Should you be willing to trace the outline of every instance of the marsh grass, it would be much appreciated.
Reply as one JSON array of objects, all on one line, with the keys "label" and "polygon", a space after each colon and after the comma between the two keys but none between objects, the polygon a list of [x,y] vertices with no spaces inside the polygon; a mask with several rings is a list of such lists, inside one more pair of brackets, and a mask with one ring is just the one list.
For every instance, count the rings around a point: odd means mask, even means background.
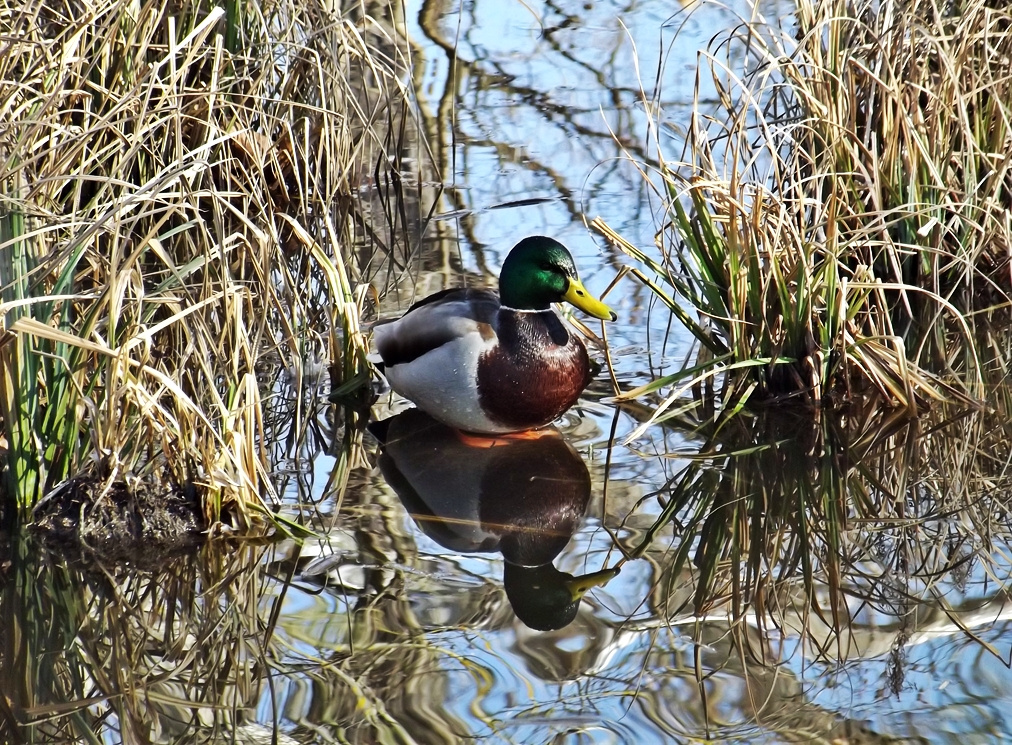
[{"label": "marsh grass", "polygon": [[[996,3],[796,1],[796,16],[770,24],[757,13],[700,56],[692,123],[681,156],[664,152],[664,114],[649,93],[643,99],[658,145],[657,166],[641,166],[663,214],[653,247],[634,246],[599,218],[590,227],[635,261],[627,273],[650,290],[661,311],[692,333],[696,348],[679,368],[619,397],[626,407],[645,406],[629,439],[649,451],[661,432],[674,431],[699,444],[698,451],[668,453],[675,470],[665,487],[643,499],[661,511],[642,535],[629,528],[620,563],[643,558],[655,566],[651,609],[704,644],[706,622],[727,622],[727,670],[783,665],[788,649],[818,668],[820,689],[828,689],[849,663],[875,659],[887,663],[883,689],[901,696],[913,646],[948,635],[965,636],[1007,666],[1009,651],[988,641],[987,630],[1005,616],[1010,573],[1008,323],[1012,190],[1012,14]],[[720,665],[702,665],[697,651],[696,677],[703,698]],[[795,702],[768,718],[787,717],[791,739],[802,731]],[[752,694],[759,704],[771,700],[760,684]],[[639,506],[621,524],[635,527]]]},{"label": "marsh grass", "polygon": [[89,468],[104,479],[149,478],[202,487],[209,521],[228,515],[242,526],[255,522],[273,493],[263,439],[261,378],[269,365],[283,364],[301,382],[304,362],[315,355],[334,361],[333,384],[364,383],[364,350],[350,249],[363,224],[352,196],[367,182],[399,164],[403,143],[391,129],[405,112],[397,38],[368,16],[335,15],[318,5],[274,2],[263,5],[143,4],[106,0],[79,13],[71,6],[39,2],[0,4],[4,41],[0,63],[0,237],[0,413],[5,427],[6,495],[24,510],[64,479]]},{"label": "marsh grass", "polygon": [[[665,213],[653,251],[630,245],[599,219],[591,226],[640,264],[637,275],[694,336],[700,349],[695,377],[717,379],[723,402],[799,400],[838,405],[871,393],[913,415],[927,402],[969,400],[985,396],[973,328],[976,309],[1008,305],[1008,249],[1012,242],[1009,208],[1012,198],[1012,16],[980,0],[954,5],[925,2],[885,3],[798,0],[794,18],[771,24],[757,14],[700,57],[693,119],[681,160],[658,149],[657,168],[644,170]],[[685,372],[676,372],[624,397],[667,391],[655,409],[660,418],[686,393]],[[664,115],[646,92],[643,99],[658,143]],[[699,98],[710,86],[719,102],[710,110]]]},{"label": "marsh grass", "polygon": [[209,544],[197,555],[163,561],[157,568],[103,566],[92,562],[70,566],[64,561],[52,559],[26,536],[15,539],[0,594],[0,614],[3,618],[2,688],[9,716],[3,721],[5,742],[101,742],[111,735],[123,742],[230,742],[243,739],[236,733],[250,724],[250,715],[262,695],[268,666],[280,655],[270,635],[281,597],[261,581],[261,560],[265,548],[248,545],[234,551],[220,544]]}]

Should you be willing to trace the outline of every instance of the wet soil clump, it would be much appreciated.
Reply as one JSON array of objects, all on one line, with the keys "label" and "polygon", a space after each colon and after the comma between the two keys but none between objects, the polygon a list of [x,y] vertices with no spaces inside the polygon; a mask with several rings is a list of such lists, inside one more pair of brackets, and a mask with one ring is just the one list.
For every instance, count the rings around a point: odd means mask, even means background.
[{"label": "wet soil clump", "polygon": [[206,528],[196,488],[192,486],[152,485],[141,482],[111,481],[83,475],[64,481],[39,502],[33,511],[31,529],[52,550],[110,562],[126,562],[142,568],[156,568],[167,559],[192,551],[204,541]]}]

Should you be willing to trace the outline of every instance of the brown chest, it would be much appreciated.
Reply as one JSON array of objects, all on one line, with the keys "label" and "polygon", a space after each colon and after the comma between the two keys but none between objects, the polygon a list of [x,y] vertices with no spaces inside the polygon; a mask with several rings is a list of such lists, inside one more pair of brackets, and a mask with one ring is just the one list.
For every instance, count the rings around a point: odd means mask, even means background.
[{"label": "brown chest", "polygon": [[498,345],[479,359],[477,387],[482,410],[493,420],[509,427],[524,428],[540,427],[553,421],[574,404],[590,380],[589,358],[582,341],[570,331],[553,311],[537,313],[501,314],[498,325]]}]

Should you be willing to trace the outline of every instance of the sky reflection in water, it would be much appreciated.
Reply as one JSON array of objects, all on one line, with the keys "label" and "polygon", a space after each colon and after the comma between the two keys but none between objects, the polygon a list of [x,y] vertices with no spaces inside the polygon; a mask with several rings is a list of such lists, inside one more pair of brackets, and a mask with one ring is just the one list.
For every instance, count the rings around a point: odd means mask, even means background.
[{"label": "sky reflection in water", "polygon": [[[488,542],[475,554],[462,537],[456,550],[417,525],[375,470],[353,482],[316,574],[334,583],[318,596],[291,590],[279,631],[299,640],[294,648],[325,657],[355,636],[348,622],[364,601],[397,586],[396,597],[379,613],[394,639],[416,634],[425,664],[385,702],[392,716],[420,728],[412,731],[422,742],[452,741],[455,735],[509,742],[543,742],[554,736],[581,742],[646,742],[676,734],[761,742],[834,735],[879,742],[885,735],[941,742],[990,742],[1012,734],[1012,678],[1007,667],[948,622],[939,608],[898,597],[889,609],[851,599],[853,624],[840,642],[847,656],[843,664],[815,661],[820,626],[812,622],[806,638],[747,625],[738,631],[755,653],[784,663],[778,670],[745,664],[722,611],[700,625],[700,665],[713,676],[698,684],[691,613],[671,611],[691,596],[695,576],[668,574],[675,530],[667,528],[644,555],[583,600],[571,623],[556,632],[537,632],[517,620],[503,591],[504,564],[495,535],[473,503],[472,539]],[[600,214],[630,241],[648,247],[658,226],[660,205],[612,135],[643,165],[655,161],[658,144],[648,126],[638,89],[653,86],[662,58],[660,146],[668,158],[679,158],[692,97],[698,51],[751,12],[743,3],[697,5],[683,26],[669,2],[564,4],[538,21],[524,4],[475,1],[461,15],[414,2],[406,10],[407,30],[420,51],[414,62],[419,104],[440,126],[445,141],[433,143],[448,189],[436,212],[458,218],[441,220],[435,229],[451,231],[466,271],[495,273],[515,239],[534,232],[550,235],[570,246],[588,289],[600,295],[624,261],[590,235],[583,223]],[[605,524],[632,546],[663,508],[654,497],[686,463],[671,454],[692,453],[699,443],[656,427],[633,449],[615,446],[605,489],[605,453],[613,422],[620,442],[638,423],[633,413],[616,411],[596,397],[565,417],[559,426],[590,474],[589,502],[571,513],[583,515],[571,540],[553,556],[555,569],[579,577],[620,561]],[[650,368],[680,362],[691,345],[637,286],[627,282],[606,299],[620,317],[608,330],[620,382],[632,385],[647,381]],[[979,562],[967,577],[938,582],[948,602],[982,639],[1008,657],[1009,613]],[[458,48],[459,83],[449,86],[446,46]],[[325,484],[335,461],[322,453],[316,461],[317,483]],[[303,683],[293,677],[282,683],[279,698],[294,697]],[[788,13],[787,3],[760,5],[767,18]],[[546,201],[504,209],[488,209],[506,202],[532,199]],[[350,568],[356,568],[368,590],[352,589]],[[357,530],[374,532],[370,549],[363,551]],[[290,727],[301,719],[294,707],[284,717]],[[438,117],[453,104],[453,126]],[[1009,568],[998,564],[994,575],[1004,582]],[[801,587],[783,603],[801,603]],[[704,78],[701,101],[713,96]]]}]

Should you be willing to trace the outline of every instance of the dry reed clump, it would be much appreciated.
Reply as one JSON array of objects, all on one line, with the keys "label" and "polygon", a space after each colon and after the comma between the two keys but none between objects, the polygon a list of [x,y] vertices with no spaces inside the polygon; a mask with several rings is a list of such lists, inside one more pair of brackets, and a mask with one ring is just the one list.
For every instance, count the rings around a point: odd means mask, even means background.
[{"label": "dry reed clump", "polygon": [[[639,544],[623,552],[635,558],[674,525],[678,539],[665,557],[655,599],[672,618],[701,616],[725,607],[736,624],[742,649],[767,662],[768,647],[746,648],[748,627],[775,628],[801,639],[810,658],[837,661],[889,653],[874,642],[881,628],[866,620],[869,607],[905,623],[917,608],[917,629],[958,628],[975,638],[974,607],[1001,607],[1009,534],[1007,416],[1009,249],[1012,241],[1012,15],[1002,3],[798,2],[795,22],[776,27],[756,19],[706,57],[719,97],[715,113],[697,101],[684,163],[664,158],[647,175],[667,210],[654,252],[630,245],[599,219],[593,227],[644,266],[632,271],[696,337],[700,354],[682,369],[621,397],[656,396],[651,415],[629,438],[651,437],[648,426],[659,421],[704,443],[658,495],[664,509]],[[784,408],[739,416],[741,402],[755,399],[841,405],[812,413]],[[721,412],[686,400],[688,391],[707,403],[727,403]],[[901,654],[909,640],[900,633],[890,651]],[[983,396],[989,405],[969,412],[966,403]]]},{"label": "dry reed clump", "polygon": [[353,236],[352,201],[360,176],[382,152],[384,116],[403,99],[397,80],[396,44],[375,20],[335,14],[318,5],[278,2],[225,9],[200,3],[167,4],[104,0],[87,6],[40,2],[0,3],[0,280],[0,413],[6,438],[6,495],[26,508],[61,481],[87,467],[107,483],[143,476],[202,486],[209,520],[229,514],[248,524],[271,490],[260,415],[262,390],[257,378],[266,360],[283,363],[299,374],[303,354],[315,346],[339,361],[337,378],[350,378],[363,362],[357,311],[341,255]]},{"label": "dry reed clump", "polygon": [[643,174],[652,180],[669,216],[657,234],[658,255],[629,245],[598,219],[593,227],[648,268],[639,274],[695,336],[702,350],[698,365],[625,395],[632,398],[666,388],[654,418],[664,417],[685,390],[720,379],[724,400],[801,398],[812,403],[845,403],[872,391],[913,414],[924,401],[983,396],[983,379],[974,342],[975,309],[1008,304],[1012,191],[1012,14],[979,0],[944,6],[927,1],[877,3],[797,0],[795,18],[778,26],[755,16],[704,57],[720,100],[714,113],[697,100],[684,163],[658,153],[658,167]]}]

